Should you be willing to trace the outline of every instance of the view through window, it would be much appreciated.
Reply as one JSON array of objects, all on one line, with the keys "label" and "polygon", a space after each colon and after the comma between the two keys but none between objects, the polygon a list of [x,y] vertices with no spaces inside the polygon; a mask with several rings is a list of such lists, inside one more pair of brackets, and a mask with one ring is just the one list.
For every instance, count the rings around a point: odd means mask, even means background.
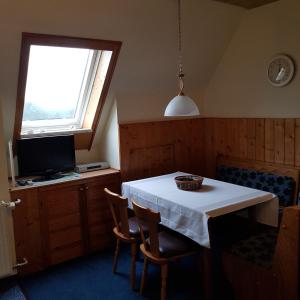
[{"label": "view through window", "polygon": [[[97,50],[74,48],[31,45],[30,50],[25,95],[21,134],[32,134],[41,132],[62,131],[81,129],[88,104],[99,65],[102,51]],[[109,61],[107,61],[105,72],[106,73]]]},{"label": "view through window", "polygon": [[30,33],[22,33],[22,38],[16,108],[14,139],[48,135],[58,135],[66,133],[71,133],[75,135],[75,149],[90,149],[93,141],[100,117],[108,92],[109,87],[122,43],[118,41],[114,41]]}]

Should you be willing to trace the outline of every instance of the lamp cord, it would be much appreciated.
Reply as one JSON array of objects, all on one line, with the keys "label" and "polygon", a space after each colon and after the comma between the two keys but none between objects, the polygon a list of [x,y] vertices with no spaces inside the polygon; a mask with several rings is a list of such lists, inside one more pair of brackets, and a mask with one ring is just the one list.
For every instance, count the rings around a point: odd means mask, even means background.
[{"label": "lamp cord", "polygon": [[179,89],[180,87],[179,95],[184,95],[183,92],[184,84],[183,80],[184,76],[183,70],[182,55],[182,38],[181,19],[181,0],[178,0],[178,44],[179,62],[179,75],[178,73],[179,81]]}]

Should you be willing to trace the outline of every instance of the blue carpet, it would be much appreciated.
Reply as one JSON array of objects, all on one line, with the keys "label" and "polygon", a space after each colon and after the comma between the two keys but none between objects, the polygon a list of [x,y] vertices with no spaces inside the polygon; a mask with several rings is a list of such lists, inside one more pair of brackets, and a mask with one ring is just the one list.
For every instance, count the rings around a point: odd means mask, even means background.
[{"label": "blue carpet", "polygon": [[10,288],[4,292],[0,294],[0,300],[26,300],[24,296],[24,295],[21,290],[18,286],[15,286]]},{"label": "blue carpet", "polygon": [[[118,274],[112,274],[112,262],[113,250],[82,258],[56,266],[48,270],[22,278],[19,281],[27,300],[84,300],[91,299],[96,300],[104,299],[108,300],[143,299],[160,299],[160,268],[150,263],[148,273],[145,289],[145,294],[143,297],[136,291],[131,290],[129,281],[130,267],[130,256],[128,248],[123,247],[121,253],[118,265]],[[197,256],[182,259],[179,263],[170,264],[170,269],[168,281],[168,299],[180,300],[187,299],[200,299],[202,294],[201,285],[201,275],[197,269]],[[140,280],[143,264],[142,260],[137,261],[137,287],[139,287]]]}]

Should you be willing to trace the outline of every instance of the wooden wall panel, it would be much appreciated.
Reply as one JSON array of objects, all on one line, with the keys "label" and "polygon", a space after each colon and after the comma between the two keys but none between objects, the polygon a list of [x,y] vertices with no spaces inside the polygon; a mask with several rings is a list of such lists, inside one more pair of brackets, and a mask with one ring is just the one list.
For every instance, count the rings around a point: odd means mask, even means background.
[{"label": "wooden wall panel", "polygon": [[238,158],[292,166],[300,167],[300,119],[279,119],[207,118],[197,119],[120,125],[121,167],[123,181],[153,174],[165,173],[172,169],[172,162],[175,170],[187,171],[195,174],[199,174],[209,177],[215,177],[216,157],[220,154]]},{"label": "wooden wall panel", "polygon": [[284,163],[290,165],[294,165],[295,161],[295,120],[293,119],[286,119],[285,122],[285,127],[284,146],[284,150],[285,156]]},{"label": "wooden wall panel", "polygon": [[255,159],[255,149],[256,145],[255,126],[255,119],[248,119],[247,122],[247,158],[250,159]]},{"label": "wooden wall panel", "polygon": [[256,129],[255,133],[256,139],[256,143],[255,160],[264,161],[265,161],[265,120],[263,119],[257,119],[255,123],[256,125]]},{"label": "wooden wall panel", "polygon": [[205,145],[204,153],[205,153],[206,176],[213,176],[216,163],[215,159],[218,154],[247,159],[279,164],[287,164],[285,165],[300,167],[300,119],[264,119],[220,118],[208,118],[204,119]]},{"label": "wooden wall panel", "polygon": [[273,163],[275,160],[275,148],[274,129],[274,119],[266,119],[265,122],[265,161]]},{"label": "wooden wall panel", "polygon": [[120,153],[122,181],[130,180],[163,174],[173,171],[184,171],[199,174],[203,173],[205,168],[203,159],[204,155],[204,135],[203,130],[204,119],[191,119],[187,120],[166,121],[128,124],[122,124],[119,126],[120,138]]},{"label": "wooden wall panel", "polygon": [[277,119],[275,120],[274,129],[274,134],[275,140],[274,144],[275,156],[275,162],[278,163],[284,163],[284,120],[282,119]]}]

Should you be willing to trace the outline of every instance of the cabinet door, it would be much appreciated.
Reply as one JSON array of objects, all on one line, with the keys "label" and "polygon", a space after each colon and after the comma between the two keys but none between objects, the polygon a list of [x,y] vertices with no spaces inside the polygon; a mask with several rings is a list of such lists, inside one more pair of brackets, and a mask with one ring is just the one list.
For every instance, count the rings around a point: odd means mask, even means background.
[{"label": "cabinet door", "polygon": [[55,264],[83,255],[85,251],[85,244],[82,227],[82,206],[84,198],[83,195],[84,191],[82,185],[72,185],[72,186],[41,189],[40,188],[39,197],[42,204],[43,232],[45,236],[45,242],[44,246],[47,260],[49,265]]},{"label": "cabinet door", "polygon": [[20,198],[21,203],[17,205],[13,212],[14,234],[17,262],[22,262],[24,257],[28,260],[28,264],[20,268],[20,273],[24,274],[38,271],[43,269],[45,265],[44,257],[42,249],[42,243],[40,221],[40,207],[38,199],[37,189],[28,189],[24,190],[16,190],[11,192],[11,200],[15,201]]},{"label": "cabinet door", "polygon": [[120,193],[120,179],[119,174],[114,174],[114,175],[99,177],[92,180],[87,183],[86,188],[86,207],[87,229],[89,251],[92,252],[106,248],[111,246],[113,238],[112,227],[113,229],[113,222],[111,213],[107,202],[105,197],[104,190],[105,186],[115,192]]}]

